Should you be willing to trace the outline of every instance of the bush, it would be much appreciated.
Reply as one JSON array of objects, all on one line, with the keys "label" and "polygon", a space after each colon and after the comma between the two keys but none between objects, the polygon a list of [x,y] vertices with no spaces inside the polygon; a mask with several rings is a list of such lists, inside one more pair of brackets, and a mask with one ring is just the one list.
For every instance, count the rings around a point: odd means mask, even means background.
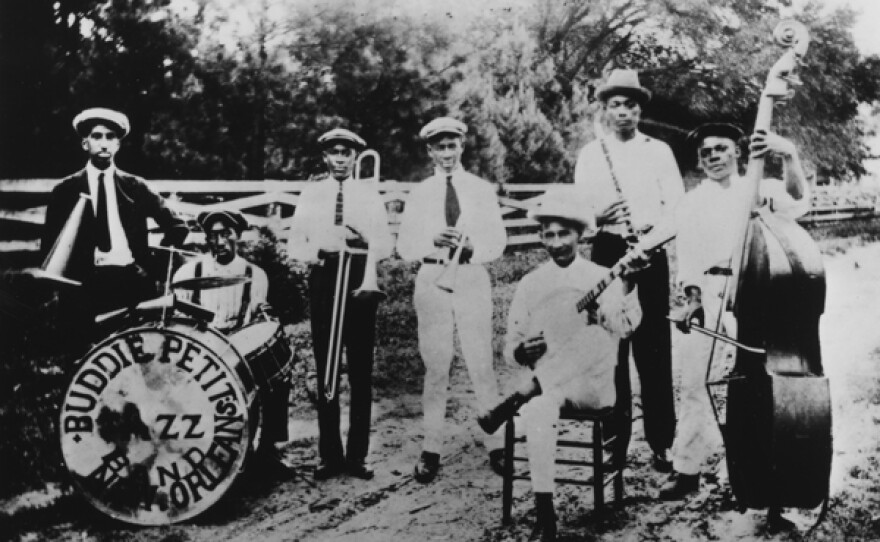
[{"label": "bush", "polygon": [[274,233],[268,228],[260,228],[260,237],[256,242],[244,243],[240,252],[244,258],[263,269],[267,275],[269,284],[268,301],[272,307],[274,313],[282,323],[296,323],[306,318],[308,311],[308,290],[306,281],[307,275],[306,267],[302,264],[289,260],[283,250],[279,248],[279,243]]}]

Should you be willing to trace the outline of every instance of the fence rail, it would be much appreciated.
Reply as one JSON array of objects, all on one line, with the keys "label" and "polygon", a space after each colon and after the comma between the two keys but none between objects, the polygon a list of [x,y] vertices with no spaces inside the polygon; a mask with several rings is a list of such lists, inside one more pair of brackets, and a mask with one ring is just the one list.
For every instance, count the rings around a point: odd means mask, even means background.
[{"label": "fence rail", "polygon": [[[176,180],[151,180],[147,184],[167,198],[168,205],[192,223],[200,212],[216,208],[232,208],[241,211],[254,227],[267,227],[281,240],[286,240],[290,221],[302,190],[309,181],[260,180],[223,181]],[[15,267],[13,260],[33,263],[39,248],[39,233],[44,220],[50,192],[59,179],[0,179],[0,267]],[[514,250],[538,243],[537,227],[525,214],[535,199],[553,184],[509,184],[501,186],[499,200],[508,234],[508,249]],[[851,198],[837,198],[825,190],[814,195],[814,209],[800,220],[806,223],[879,216],[872,200],[853,203]],[[376,183],[376,187],[385,200],[392,232],[396,234],[406,195],[414,184],[388,180]],[[191,231],[188,242],[201,243],[204,237],[197,231]],[[255,239],[259,234],[253,229],[245,234],[245,239]],[[155,232],[151,234],[151,243],[157,243],[160,235]]]}]

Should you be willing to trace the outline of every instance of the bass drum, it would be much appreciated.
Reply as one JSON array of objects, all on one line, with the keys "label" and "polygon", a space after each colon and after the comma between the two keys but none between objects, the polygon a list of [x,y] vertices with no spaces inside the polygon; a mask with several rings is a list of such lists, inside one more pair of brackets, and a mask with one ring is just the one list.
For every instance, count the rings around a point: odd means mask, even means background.
[{"label": "bass drum", "polygon": [[245,360],[221,333],[186,320],[176,319],[164,323],[154,322],[117,332],[93,348],[82,361],[66,391],[60,413],[60,435],[63,459],[77,487],[98,510],[118,520],[139,525],[162,525],[187,520],[208,509],[222,497],[243,470],[249,448],[259,428],[259,408],[254,377]]}]

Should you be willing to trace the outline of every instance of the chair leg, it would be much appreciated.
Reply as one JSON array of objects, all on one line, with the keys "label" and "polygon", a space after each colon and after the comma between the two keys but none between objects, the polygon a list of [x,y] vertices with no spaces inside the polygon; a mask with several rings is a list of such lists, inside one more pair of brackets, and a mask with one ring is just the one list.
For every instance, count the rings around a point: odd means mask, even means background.
[{"label": "chair leg", "polygon": [[604,507],[604,476],[605,472],[604,455],[604,447],[602,427],[602,422],[599,420],[594,420],[592,424],[592,449],[594,468],[593,482],[594,494],[594,509],[599,510]]},{"label": "chair leg", "polygon": [[619,504],[622,500],[623,496],[623,466],[621,465],[617,467],[616,466],[617,470],[614,476],[613,487],[615,504]]},{"label": "chair leg", "polygon": [[506,423],[505,430],[504,453],[503,478],[502,499],[502,521],[505,525],[511,522],[512,500],[513,496],[514,454],[515,425],[513,416]]}]

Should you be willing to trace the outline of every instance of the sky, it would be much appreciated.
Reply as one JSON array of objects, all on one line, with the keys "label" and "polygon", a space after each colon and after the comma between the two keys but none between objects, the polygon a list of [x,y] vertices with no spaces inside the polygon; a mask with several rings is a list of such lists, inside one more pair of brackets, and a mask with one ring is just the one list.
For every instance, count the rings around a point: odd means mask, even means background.
[{"label": "sky", "polygon": [[[858,13],[857,22],[853,29],[853,38],[856,45],[862,54],[867,55],[873,54],[880,55],[880,34],[877,30],[877,25],[880,21],[880,0],[822,0],[821,3],[825,5],[827,10],[848,5]],[[808,0],[797,0],[793,2],[796,7],[804,5]]]}]

